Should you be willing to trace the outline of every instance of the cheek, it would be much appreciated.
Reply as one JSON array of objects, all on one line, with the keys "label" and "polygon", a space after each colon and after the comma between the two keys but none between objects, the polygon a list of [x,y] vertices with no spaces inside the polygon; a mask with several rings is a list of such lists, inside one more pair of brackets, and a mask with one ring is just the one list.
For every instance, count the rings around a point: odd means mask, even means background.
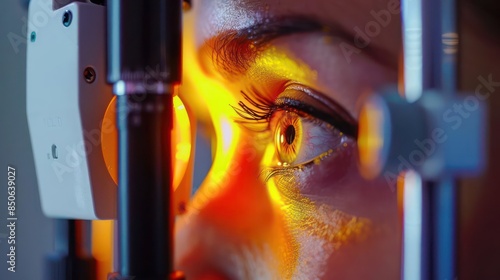
[{"label": "cheek", "polygon": [[[298,172],[289,181],[293,181],[299,193],[305,198],[318,205],[325,205],[335,209],[354,216],[366,218],[376,223],[389,224],[393,226],[397,221],[397,196],[395,186],[391,185],[382,178],[371,181],[367,181],[360,175],[358,167],[358,159],[357,146],[354,140],[350,140],[342,147],[316,165]],[[289,185],[283,185],[283,188],[289,188]]]},{"label": "cheek", "polygon": [[[343,275],[350,279],[357,279],[357,266],[364,266],[364,270],[383,273],[387,272],[392,277],[383,279],[393,279],[392,274],[398,272],[399,244],[398,212],[396,193],[382,181],[367,182],[358,174],[356,146],[354,142],[350,143],[317,165],[297,172],[292,176],[276,178],[271,182],[279,191],[284,202],[283,213],[299,249],[299,262],[296,270],[298,275],[318,275],[330,279],[334,276],[338,279],[346,279],[338,276]],[[379,262],[380,256],[384,256]]]}]

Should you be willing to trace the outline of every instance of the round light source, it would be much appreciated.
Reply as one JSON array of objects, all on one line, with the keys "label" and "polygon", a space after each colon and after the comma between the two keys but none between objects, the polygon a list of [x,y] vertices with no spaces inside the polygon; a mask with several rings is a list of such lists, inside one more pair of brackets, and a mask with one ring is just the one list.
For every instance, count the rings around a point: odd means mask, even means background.
[{"label": "round light source", "polygon": [[[174,189],[178,187],[186,171],[191,153],[191,132],[190,123],[187,111],[179,96],[175,96],[173,100],[174,108],[174,128],[172,132],[172,163],[174,171],[174,176],[173,181]],[[115,183],[117,183],[118,173],[118,141],[118,136],[115,124],[116,112],[116,97],[113,97],[107,108],[102,122],[101,137],[102,152],[107,169]]]},{"label": "round light source", "polygon": [[361,109],[359,119],[358,147],[359,151],[359,155],[360,171],[363,176],[368,179],[372,179],[378,176],[385,165],[388,151],[390,130],[389,123],[387,119],[387,109],[384,105],[383,101],[377,96],[370,96],[366,100]]}]

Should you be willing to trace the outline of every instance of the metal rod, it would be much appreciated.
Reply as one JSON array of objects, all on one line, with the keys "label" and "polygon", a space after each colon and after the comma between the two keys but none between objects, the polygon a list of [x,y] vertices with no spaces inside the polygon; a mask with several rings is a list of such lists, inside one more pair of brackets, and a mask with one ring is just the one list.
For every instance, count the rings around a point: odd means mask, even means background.
[{"label": "metal rod", "polygon": [[[450,177],[444,177],[441,181],[436,182],[434,186],[430,186],[432,189],[433,209],[432,218],[434,231],[432,236],[435,241],[432,248],[433,262],[432,279],[456,279],[456,187],[455,180]],[[455,95],[457,88],[457,73],[458,65],[457,60],[458,46],[459,48],[456,17],[457,13],[456,4],[456,0],[443,0],[436,2],[427,0],[427,6],[426,11],[435,10],[435,25],[441,27],[435,29],[437,34],[433,34],[432,40],[433,42],[432,47],[436,50],[435,77],[435,88],[439,89],[439,92],[449,97]]]},{"label": "metal rod", "polygon": [[[455,185],[452,178],[443,178],[439,181],[431,182],[427,181],[409,180],[405,183],[405,203],[404,207],[405,215],[405,221],[403,227],[404,238],[403,261],[403,270],[402,274],[404,279],[455,279],[455,222],[456,194]],[[456,5],[454,0],[403,0],[403,25],[405,76],[405,94],[410,101],[416,100],[427,90],[438,90],[449,96],[453,95],[456,90],[456,55],[458,45],[456,27]],[[415,188],[420,188],[419,195],[415,195]],[[410,218],[415,219],[410,223],[406,220]],[[407,213],[414,213],[412,217],[407,216]],[[415,249],[416,244],[420,244],[419,248]]]},{"label": "metal rod", "polygon": [[[401,277],[405,280],[414,280],[427,279],[428,271],[427,259],[422,257],[426,255],[427,243],[425,231],[427,222],[425,218],[424,211],[426,204],[425,192],[423,192],[421,179],[419,175],[410,171],[405,177],[403,191],[404,202],[403,217],[403,237],[402,268]],[[422,4],[421,0],[403,0],[401,4],[402,6],[402,20],[404,68],[404,83],[403,88],[406,99],[411,102],[418,100],[421,96],[423,89],[424,62],[423,59],[423,19]]]},{"label": "metal rod", "polygon": [[92,280],[96,279],[96,265],[95,260],[91,254],[90,225],[90,221],[59,219],[54,220],[55,228],[55,252],[46,257],[46,261],[47,269],[43,279],[52,280]]}]

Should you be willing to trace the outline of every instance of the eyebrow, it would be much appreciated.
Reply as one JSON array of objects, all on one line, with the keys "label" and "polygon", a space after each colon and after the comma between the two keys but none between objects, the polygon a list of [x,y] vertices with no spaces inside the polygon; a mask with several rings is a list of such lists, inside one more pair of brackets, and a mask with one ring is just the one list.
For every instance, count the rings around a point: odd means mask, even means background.
[{"label": "eyebrow", "polygon": [[[239,75],[243,75],[252,64],[256,58],[273,40],[295,34],[320,32],[340,39],[340,41],[349,43],[354,48],[354,35],[337,24],[330,24],[326,25],[313,18],[304,16],[287,16],[264,20],[248,27],[236,30],[230,30],[222,32],[207,40],[201,49],[201,55],[207,55],[212,60],[212,64],[215,68],[224,78],[229,79]],[[397,59],[386,50],[373,44],[373,43],[363,48],[363,52],[377,62],[392,69],[397,69],[398,64]]]}]

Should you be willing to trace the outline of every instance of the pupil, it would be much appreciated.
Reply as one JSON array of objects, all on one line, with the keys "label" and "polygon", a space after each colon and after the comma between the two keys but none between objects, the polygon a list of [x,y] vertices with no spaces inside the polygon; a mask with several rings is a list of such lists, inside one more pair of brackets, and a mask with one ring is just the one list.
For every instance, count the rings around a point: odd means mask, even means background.
[{"label": "pupil", "polygon": [[291,145],[293,143],[295,136],[295,130],[294,126],[290,125],[286,128],[285,133],[285,139],[287,143],[287,144]]}]

